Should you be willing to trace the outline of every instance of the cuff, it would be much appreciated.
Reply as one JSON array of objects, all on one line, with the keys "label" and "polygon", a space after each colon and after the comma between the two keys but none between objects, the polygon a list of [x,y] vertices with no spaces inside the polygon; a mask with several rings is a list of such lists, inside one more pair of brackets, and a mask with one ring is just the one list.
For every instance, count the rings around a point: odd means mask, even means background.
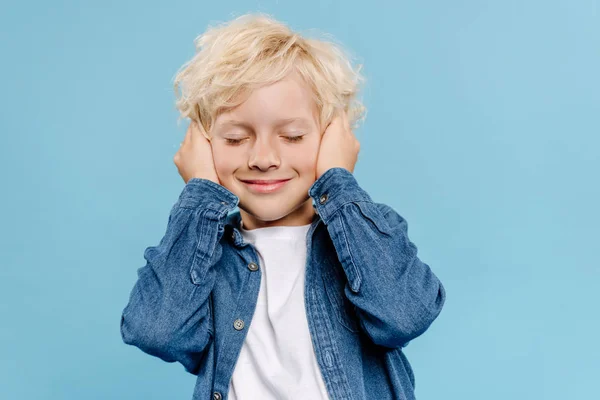
[{"label": "cuff", "polygon": [[239,202],[239,198],[225,187],[210,180],[201,178],[190,178],[179,196],[178,204],[180,207],[191,208],[211,209],[216,212],[219,216],[223,216],[236,207]]},{"label": "cuff", "polygon": [[318,213],[327,225],[331,217],[339,208],[348,203],[362,201],[372,202],[371,197],[358,184],[354,176],[349,170],[340,167],[336,167],[328,170],[312,184],[308,192],[309,196],[313,199],[313,205]]}]

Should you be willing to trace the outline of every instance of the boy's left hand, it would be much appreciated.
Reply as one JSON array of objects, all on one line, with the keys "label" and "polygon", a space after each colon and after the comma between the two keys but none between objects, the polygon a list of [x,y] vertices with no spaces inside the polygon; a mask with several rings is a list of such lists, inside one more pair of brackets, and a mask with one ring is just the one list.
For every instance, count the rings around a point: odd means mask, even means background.
[{"label": "boy's left hand", "polygon": [[358,156],[360,148],[360,144],[350,128],[346,112],[344,110],[340,110],[327,127],[321,138],[319,151],[317,159],[316,178],[319,178],[328,170],[335,167],[341,167],[353,172]]}]

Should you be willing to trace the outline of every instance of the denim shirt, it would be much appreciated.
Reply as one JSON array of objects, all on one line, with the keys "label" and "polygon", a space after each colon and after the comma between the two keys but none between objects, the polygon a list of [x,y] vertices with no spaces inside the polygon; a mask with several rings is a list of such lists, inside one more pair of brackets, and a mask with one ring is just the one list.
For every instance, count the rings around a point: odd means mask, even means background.
[{"label": "denim shirt", "polygon": [[[343,168],[330,168],[308,190],[316,212],[307,234],[307,252],[304,293],[306,314],[296,316],[307,320],[317,362],[331,400],[370,399],[414,399],[415,377],[403,349],[410,341],[424,333],[440,313],[445,301],[445,289],[427,264],[417,258],[417,248],[407,237],[407,221],[389,206],[374,201],[358,184],[352,173]],[[205,179],[193,178],[188,181],[170,212],[166,232],[158,245],[146,248],[144,255],[147,264],[137,270],[137,278],[121,317],[121,333],[123,341],[165,361],[181,363],[186,371],[197,376],[193,400],[223,400],[228,398],[228,387],[257,302],[261,276],[257,252],[252,244],[244,242],[240,232],[240,212],[232,210],[238,205],[238,197],[221,185]]]}]

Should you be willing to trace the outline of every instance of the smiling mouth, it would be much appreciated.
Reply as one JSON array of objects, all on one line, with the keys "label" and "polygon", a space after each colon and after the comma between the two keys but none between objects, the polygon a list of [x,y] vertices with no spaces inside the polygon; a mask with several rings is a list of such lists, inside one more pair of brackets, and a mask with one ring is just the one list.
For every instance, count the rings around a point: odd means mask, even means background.
[{"label": "smiling mouth", "polygon": [[245,183],[258,184],[273,184],[281,182],[284,182],[290,179],[281,179],[279,180],[243,180],[241,181]]},{"label": "smiling mouth", "polygon": [[245,184],[249,189],[251,191],[257,193],[270,193],[276,191],[284,186],[292,178],[284,180],[242,180],[241,182]]}]

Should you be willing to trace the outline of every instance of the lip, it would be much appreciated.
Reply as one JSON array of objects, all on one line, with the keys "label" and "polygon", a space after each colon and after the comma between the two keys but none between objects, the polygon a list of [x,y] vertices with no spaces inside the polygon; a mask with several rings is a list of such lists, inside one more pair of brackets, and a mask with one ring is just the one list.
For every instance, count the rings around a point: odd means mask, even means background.
[{"label": "lip", "polygon": [[240,180],[248,187],[250,191],[257,193],[271,193],[276,191],[282,188],[290,179],[284,180]]}]

